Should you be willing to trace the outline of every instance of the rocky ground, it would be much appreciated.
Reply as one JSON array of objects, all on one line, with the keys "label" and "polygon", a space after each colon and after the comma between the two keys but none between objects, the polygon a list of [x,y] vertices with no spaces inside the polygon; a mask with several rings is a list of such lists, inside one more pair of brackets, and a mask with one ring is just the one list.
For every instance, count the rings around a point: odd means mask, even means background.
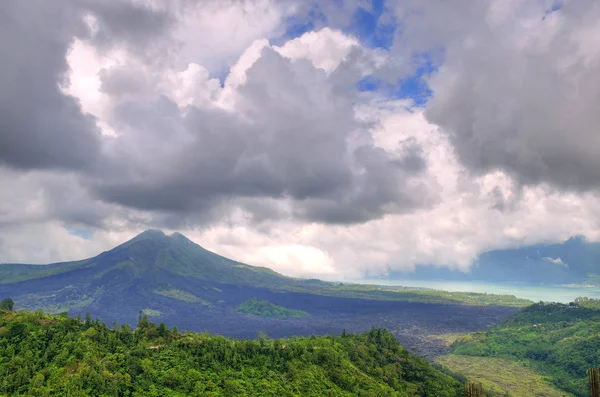
[{"label": "rocky ground", "polygon": [[[275,338],[299,335],[304,336],[315,334],[340,334],[344,328],[348,332],[363,332],[373,328],[384,328],[393,333],[401,344],[409,350],[430,360],[447,352],[448,340],[437,336],[449,334],[462,334],[484,329],[501,321],[519,309],[504,307],[447,305],[360,300],[309,296],[304,300],[297,300],[292,308],[306,311],[310,313],[309,317],[282,319],[271,319],[248,315],[241,316],[237,313],[229,315],[227,310],[221,312],[218,319],[211,321],[194,321],[190,319],[184,321],[184,328],[195,331],[208,331],[234,337],[255,338],[258,332],[264,332],[271,337]],[[287,307],[293,306],[288,302],[276,302]],[[180,326],[183,320],[177,319]]]},{"label": "rocky ground", "polygon": [[[128,281],[123,279],[113,280],[98,279],[95,284],[72,285],[56,292],[57,288],[51,281],[59,276],[30,281],[25,285],[19,284],[0,286],[0,296],[12,296],[19,307],[29,310],[47,309],[49,301],[54,311],[62,311],[68,305],[70,315],[90,313],[92,317],[104,320],[107,324],[128,323],[135,326],[141,309],[151,314],[150,320],[156,322],[163,321],[170,326],[176,326],[182,331],[207,332],[241,338],[255,338],[259,332],[264,332],[272,338],[329,334],[340,334],[344,328],[348,332],[363,332],[373,328],[384,328],[392,332],[404,347],[431,360],[446,351],[445,342],[434,336],[452,333],[465,333],[483,329],[501,321],[519,309],[508,307],[451,305],[402,302],[333,297],[314,294],[274,291],[267,289],[228,284],[223,284],[173,276],[165,272],[154,280],[133,277]],[[239,313],[236,309],[242,302],[254,298],[259,298],[290,309],[302,310],[310,314],[306,317],[283,319],[267,318]],[[177,298],[156,294],[157,285],[166,284],[195,296],[195,300],[185,300],[186,296]]]}]

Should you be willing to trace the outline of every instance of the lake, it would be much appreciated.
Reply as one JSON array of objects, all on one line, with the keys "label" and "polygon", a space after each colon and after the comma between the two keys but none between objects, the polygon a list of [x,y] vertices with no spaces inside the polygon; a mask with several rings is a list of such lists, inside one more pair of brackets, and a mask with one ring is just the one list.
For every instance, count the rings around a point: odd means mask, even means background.
[{"label": "lake", "polygon": [[469,282],[453,281],[432,281],[410,280],[354,280],[353,283],[382,285],[426,288],[449,291],[472,292],[508,295],[513,295],[517,297],[531,300],[535,302],[542,301],[549,301],[565,303],[572,302],[575,298],[583,296],[600,299],[600,288],[596,287],[592,287],[549,285],[516,284],[504,283]]}]

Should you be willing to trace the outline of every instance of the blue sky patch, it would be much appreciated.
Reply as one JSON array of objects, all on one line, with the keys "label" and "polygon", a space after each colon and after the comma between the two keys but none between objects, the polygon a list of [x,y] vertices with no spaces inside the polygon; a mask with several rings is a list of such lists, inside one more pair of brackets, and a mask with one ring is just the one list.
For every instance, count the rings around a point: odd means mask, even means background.
[{"label": "blue sky patch", "polygon": [[359,81],[356,86],[359,91],[364,92],[368,92],[379,91],[383,94],[392,98],[405,99],[412,99],[416,106],[424,106],[432,95],[432,91],[427,82],[427,78],[437,71],[439,66],[434,62],[429,54],[419,54],[414,56],[415,72],[411,75],[392,84],[384,82],[371,75],[366,76]]},{"label": "blue sky patch", "polygon": [[357,83],[357,87],[359,91],[364,92],[371,92],[379,90],[381,83],[380,81],[372,76],[368,75],[363,78]]},{"label": "blue sky patch", "polygon": [[426,81],[426,79],[438,70],[439,65],[435,64],[430,54],[415,54],[414,61],[417,66],[414,74],[413,75],[399,81],[395,95],[397,98],[409,98],[413,100],[417,106],[423,106],[433,94]]},{"label": "blue sky patch", "polygon": [[356,36],[361,42],[364,45],[371,48],[380,48],[389,49],[392,45],[397,26],[397,24],[394,19],[390,17],[390,21],[386,22],[382,21],[384,14],[386,11],[385,0],[374,0],[371,2],[372,6],[369,10],[360,6],[354,13],[353,20],[346,33]]},{"label": "blue sky patch", "polygon": [[70,235],[76,236],[82,238],[86,240],[88,240],[93,236],[94,232],[91,230],[87,229],[73,228],[68,228],[68,227],[64,229],[66,229]]},{"label": "blue sky patch", "polygon": [[304,33],[319,29],[320,26],[326,25],[327,19],[325,15],[314,6],[309,12],[308,15],[296,16],[288,17],[285,22],[286,30],[282,35],[271,40],[271,44],[279,46],[283,45],[286,41],[297,38],[303,35]]},{"label": "blue sky patch", "polygon": [[564,5],[564,0],[556,0],[548,10],[547,9],[542,19],[543,20],[545,20],[548,15],[560,10]]}]

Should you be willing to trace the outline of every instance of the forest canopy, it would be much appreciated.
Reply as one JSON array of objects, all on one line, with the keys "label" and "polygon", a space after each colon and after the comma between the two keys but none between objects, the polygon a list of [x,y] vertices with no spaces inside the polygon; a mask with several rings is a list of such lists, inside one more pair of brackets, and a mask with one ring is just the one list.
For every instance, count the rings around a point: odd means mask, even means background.
[{"label": "forest canopy", "polygon": [[363,334],[275,339],[263,337],[253,340],[233,339],[215,335],[180,332],[175,328],[171,329],[163,323],[156,325],[141,314],[135,331],[130,326],[114,324],[112,328],[88,316],[83,320],[62,315],[51,316],[38,312],[10,312],[0,313],[0,395],[61,396],[211,396],[383,396],[387,397],[414,396],[450,397],[462,395],[461,382],[429,364],[426,360],[412,354],[399,345],[393,335],[383,329],[374,329]]}]

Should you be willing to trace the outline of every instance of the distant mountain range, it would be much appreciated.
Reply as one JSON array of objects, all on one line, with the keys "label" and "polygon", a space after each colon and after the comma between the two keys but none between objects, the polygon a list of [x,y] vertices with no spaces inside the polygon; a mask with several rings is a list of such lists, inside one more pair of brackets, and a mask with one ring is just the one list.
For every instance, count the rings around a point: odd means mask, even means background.
[{"label": "distant mountain range", "polygon": [[395,279],[474,281],[524,283],[559,284],[585,284],[600,285],[600,243],[589,243],[581,236],[569,238],[565,243],[553,244],[541,244],[513,249],[489,251],[479,256],[473,264],[470,272],[464,272],[447,268],[428,265],[418,266],[412,273],[392,272],[385,278]]},{"label": "distant mountain range", "polygon": [[[429,290],[336,283],[287,277],[266,268],[247,265],[210,252],[178,233],[167,235],[158,230],[149,230],[114,248],[86,260],[45,265],[0,264],[0,299],[10,297],[14,300],[16,309],[41,310],[52,313],[68,312],[72,315],[90,313],[92,317],[105,319],[111,326],[113,322],[135,324],[141,311],[155,321],[163,321],[168,325],[177,325],[181,330],[206,331],[237,337],[255,337],[259,330],[274,336],[281,336],[338,333],[344,328],[357,332],[375,327],[431,327],[448,330],[480,328],[516,310],[513,306],[523,306],[532,302],[511,297],[457,292],[453,293]],[[486,311],[480,323],[472,321],[473,312]],[[495,305],[504,307],[486,308],[467,305]]]}]

